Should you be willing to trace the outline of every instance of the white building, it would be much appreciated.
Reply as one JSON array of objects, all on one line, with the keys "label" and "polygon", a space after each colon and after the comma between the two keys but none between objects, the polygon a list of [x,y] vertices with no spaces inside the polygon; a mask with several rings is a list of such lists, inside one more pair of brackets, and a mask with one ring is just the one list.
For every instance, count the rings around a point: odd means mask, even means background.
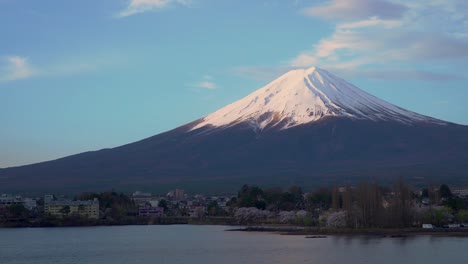
[{"label": "white building", "polygon": [[434,229],[435,227],[431,224],[423,224],[422,227],[424,229]]},{"label": "white building", "polygon": [[99,219],[99,202],[97,198],[93,200],[82,201],[60,200],[55,200],[49,201],[44,203],[44,213],[52,215],[62,217],[67,215],[71,215],[75,214],[93,219]]},{"label": "white building", "polygon": [[0,207],[3,207],[12,205],[19,204],[23,205],[26,209],[31,210],[35,208],[36,208],[37,204],[36,200],[31,198],[22,198],[24,197],[18,195],[14,196],[6,194],[2,194],[1,196],[0,194]]}]

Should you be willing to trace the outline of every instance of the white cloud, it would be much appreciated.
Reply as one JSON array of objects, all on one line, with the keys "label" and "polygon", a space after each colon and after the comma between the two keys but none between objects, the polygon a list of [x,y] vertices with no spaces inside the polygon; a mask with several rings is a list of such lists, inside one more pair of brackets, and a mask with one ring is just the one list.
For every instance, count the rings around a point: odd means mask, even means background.
[{"label": "white cloud", "polygon": [[37,73],[32,67],[29,62],[27,58],[18,56],[8,56],[3,59],[4,60],[0,59],[0,81],[11,81],[29,78]]},{"label": "white cloud", "polygon": [[[187,84],[188,87],[196,88],[200,88],[210,90],[214,90],[219,88],[220,87],[216,84],[213,76],[206,74],[201,77],[202,80],[198,82],[190,84]],[[200,91],[199,89],[195,89],[194,91]]]},{"label": "white cloud", "polygon": [[194,85],[196,86],[194,87],[209,89],[211,90],[216,89],[218,88],[216,84],[214,82],[206,81],[202,81],[204,82],[200,82]]},{"label": "white cloud", "polygon": [[191,0],[130,0],[127,7],[116,16],[121,17],[125,17],[149,11],[165,8],[173,4],[177,4],[181,5],[188,6],[191,4]]},{"label": "white cloud", "polygon": [[[335,31],[328,37],[321,40],[310,49],[301,52],[287,63],[291,67],[307,67],[315,65],[344,73],[376,78],[380,79],[401,77],[407,79],[447,80],[458,76],[447,69],[457,70],[468,58],[468,27],[465,15],[468,11],[468,2],[461,0],[446,0],[411,1],[397,0],[388,1],[380,0],[333,0],[324,5],[313,6],[304,11],[306,15],[322,18],[335,24]],[[435,70],[444,69],[446,73],[418,70],[414,70],[427,68],[427,65],[438,65]]]},{"label": "white cloud", "polygon": [[277,67],[248,66],[233,69],[233,73],[251,78],[263,80],[270,80],[292,68],[316,66],[328,69],[345,78],[359,77],[382,80],[393,79],[440,81],[467,79],[467,74],[464,70],[468,64],[468,22],[466,14],[468,13],[468,0],[417,0],[413,1],[401,0],[332,0],[325,3],[306,8],[303,13],[309,16],[324,19],[335,25],[335,29],[330,35],[311,45],[309,49],[301,51],[284,65]]},{"label": "white cloud", "polygon": [[290,62],[291,66],[296,67],[306,67],[310,65],[315,65],[318,63],[318,59],[314,56],[310,55],[306,53],[302,53],[300,54]]}]

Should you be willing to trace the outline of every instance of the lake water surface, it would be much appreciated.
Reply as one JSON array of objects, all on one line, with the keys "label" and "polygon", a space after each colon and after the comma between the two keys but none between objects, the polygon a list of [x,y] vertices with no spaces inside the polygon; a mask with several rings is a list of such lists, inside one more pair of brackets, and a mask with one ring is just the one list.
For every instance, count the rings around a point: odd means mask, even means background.
[{"label": "lake water surface", "polygon": [[108,227],[46,228],[0,229],[0,264],[21,264],[25,263],[46,264],[94,263],[98,264],[135,263],[198,263],[310,263],[381,264],[390,263],[433,264],[468,263],[468,238],[419,236],[408,238],[379,238],[332,236],[326,238],[308,239],[303,236],[285,236],[267,233],[241,232],[229,232],[223,231],[233,227],[209,226],[175,225],[173,226],[130,226]]}]

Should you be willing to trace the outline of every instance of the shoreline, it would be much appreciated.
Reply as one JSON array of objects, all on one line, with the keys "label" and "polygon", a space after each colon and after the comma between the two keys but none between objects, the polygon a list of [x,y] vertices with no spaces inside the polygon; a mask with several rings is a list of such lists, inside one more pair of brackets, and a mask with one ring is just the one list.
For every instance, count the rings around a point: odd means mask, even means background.
[{"label": "shoreline", "polygon": [[108,221],[100,219],[99,220],[93,219],[78,219],[74,221],[71,219],[60,219],[46,220],[32,221],[0,222],[0,229],[5,228],[45,228],[68,227],[87,227],[110,226],[131,226],[154,225],[214,225],[237,226],[241,226],[231,218],[221,218],[217,217],[201,219],[186,217],[157,217],[155,218],[139,217],[131,218],[118,221]]},{"label": "shoreline", "polygon": [[166,225],[191,225],[198,226],[200,225],[233,227],[224,230],[230,232],[263,232],[284,235],[306,236],[309,238],[322,238],[328,236],[353,236],[386,237],[400,238],[411,237],[421,235],[455,237],[468,237],[468,228],[460,228],[456,229],[442,228],[427,229],[417,228],[389,229],[382,228],[364,229],[339,229],[285,225],[251,226],[247,226],[235,223],[208,221],[180,221],[182,219],[177,219],[178,221],[154,221],[130,223],[100,223],[98,222],[82,224],[49,225],[33,224],[22,225],[17,223],[17,225],[0,225],[0,229],[33,228],[87,227],[122,226]]},{"label": "shoreline", "polygon": [[225,231],[242,232],[264,232],[273,233],[281,235],[291,235],[310,236],[310,238],[321,238],[324,236],[361,236],[384,237],[391,237],[395,238],[402,237],[400,238],[422,235],[457,237],[468,237],[468,229],[449,229],[445,228],[429,229],[416,228],[400,229],[336,229],[318,228],[296,227],[293,226],[289,227],[277,227],[271,226],[265,227],[258,226],[254,227],[250,227],[231,229]]}]

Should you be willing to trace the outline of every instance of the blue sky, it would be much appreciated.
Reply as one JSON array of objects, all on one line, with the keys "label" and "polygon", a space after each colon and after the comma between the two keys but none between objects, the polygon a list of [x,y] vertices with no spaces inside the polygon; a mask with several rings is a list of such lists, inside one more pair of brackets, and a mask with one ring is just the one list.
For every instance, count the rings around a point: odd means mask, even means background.
[{"label": "blue sky", "polygon": [[419,113],[462,124],[468,125],[468,76],[466,72],[468,64],[468,3],[463,0],[431,0],[411,1],[391,0],[273,1],[205,0],[90,0],[70,1],[0,0],[0,168],[53,159],[76,153],[121,145],[163,132],[201,117],[252,92],[288,70],[299,67],[319,66],[351,82],[366,91],[397,105]]}]

